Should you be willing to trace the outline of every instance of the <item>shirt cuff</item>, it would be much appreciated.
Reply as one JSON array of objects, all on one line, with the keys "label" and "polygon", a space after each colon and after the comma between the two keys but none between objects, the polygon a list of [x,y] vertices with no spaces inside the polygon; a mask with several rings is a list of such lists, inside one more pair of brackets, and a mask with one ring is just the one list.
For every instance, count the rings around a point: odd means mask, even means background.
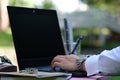
[{"label": "shirt cuff", "polygon": [[99,55],[92,55],[94,56],[90,56],[90,57],[86,59],[85,63],[85,67],[87,72],[87,76],[89,76],[99,73],[98,68],[98,63]]}]

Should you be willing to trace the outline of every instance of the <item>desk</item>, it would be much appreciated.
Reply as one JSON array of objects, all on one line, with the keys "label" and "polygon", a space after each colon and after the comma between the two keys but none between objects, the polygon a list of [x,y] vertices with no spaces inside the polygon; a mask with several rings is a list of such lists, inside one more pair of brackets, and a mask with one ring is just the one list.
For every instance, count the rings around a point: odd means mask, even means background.
[{"label": "desk", "polygon": [[[0,78],[0,80],[67,80],[67,77],[63,76],[65,77],[56,77],[42,78],[31,77],[25,76],[27,77],[23,76],[19,76],[5,75],[1,75]],[[108,76],[110,77],[101,77],[101,78],[98,76],[92,76],[94,77],[84,78],[72,78],[68,80],[110,80],[108,79],[112,77]],[[117,80],[116,78],[115,80]]]},{"label": "desk", "polygon": [[30,77],[17,76],[11,76],[1,75],[1,76],[0,80],[66,80],[66,77],[56,77],[46,78],[42,78]]},{"label": "desk", "polygon": [[[58,76],[54,77],[56,76],[52,77],[42,78],[37,78],[37,77],[33,75],[34,76],[22,76],[18,75],[20,76],[16,75],[4,74],[0,74],[0,80],[109,80],[111,78],[115,78],[116,76],[112,77],[114,76],[101,76],[97,75],[99,76],[84,77],[78,77],[80,78],[73,77],[71,78],[72,77],[67,75],[65,76]],[[114,79],[117,80],[119,79]],[[117,77],[118,77],[119,76],[117,76]],[[119,78],[120,80],[120,77]]]},{"label": "desk", "polygon": [[39,72],[36,74],[23,73],[15,72],[0,72],[0,77],[1,79],[0,80],[66,80],[66,79],[70,74],[63,73],[57,72],[52,72],[54,73],[48,72]]}]

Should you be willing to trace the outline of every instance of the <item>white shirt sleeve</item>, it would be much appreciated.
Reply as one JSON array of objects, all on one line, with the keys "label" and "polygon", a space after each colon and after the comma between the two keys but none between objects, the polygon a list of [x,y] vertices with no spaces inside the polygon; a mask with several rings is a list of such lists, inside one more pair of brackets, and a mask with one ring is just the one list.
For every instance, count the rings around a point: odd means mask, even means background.
[{"label": "white shirt sleeve", "polygon": [[98,55],[94,55],[90,57],[85,61],[85,65],[87,73],[88,76],[100,73],[103,75],[120,75],[120,46],[115,48],[114,48],[111,50],[105,50]]}]

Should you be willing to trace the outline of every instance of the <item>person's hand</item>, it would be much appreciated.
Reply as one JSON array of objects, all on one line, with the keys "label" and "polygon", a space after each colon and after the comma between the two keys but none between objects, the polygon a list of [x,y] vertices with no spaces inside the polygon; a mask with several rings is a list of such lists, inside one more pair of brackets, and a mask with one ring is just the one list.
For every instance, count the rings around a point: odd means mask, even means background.
[{"label": "person's hand", "polygon": [[53,59],[51,63],[51,66],[54,70],[55,67],[59,67],[64,70],[71,71],[76,71],[77,69],[76,60],[80,58],[79,57],[75,55],[59,55],[57,56]]}]

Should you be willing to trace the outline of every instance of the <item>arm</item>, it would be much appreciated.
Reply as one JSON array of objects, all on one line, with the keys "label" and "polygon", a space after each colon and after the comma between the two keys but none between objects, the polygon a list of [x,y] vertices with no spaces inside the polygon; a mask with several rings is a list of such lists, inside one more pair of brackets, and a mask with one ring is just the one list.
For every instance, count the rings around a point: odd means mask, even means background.
[{"label": "arm", "polygon": [[[120,47],[116,47],[118,48],[115,48],[111,50],[105,50],[98,55],[95,55],[91,56],[85,60],[82,64],[82,66],[81,64],[83,70],[86,71],[88,76],[92,75],[97,74],[100,72],[104,75],[115,75],[120,74],[120,68],[119,70],[120,66]],[[70,71],[74,71],[78,70],[78,68],[76,64],[76,60],[80,58],[79,57],[75,55],[66,55],[62,56],[64,55],[58,55],[60,56],[56,56],[51,63],[51,66],[52,68],[59,67],[65,70]]]},{"label": "arm", "polygon": [[92,56],[87,59],[84,64],[85,64],[85,68],[87,72],[88,77],[89,75],[93,75],[99,73],[100,71],[102,75],[118,75],[116,74],[120,73],[120,68],[119,70],[120,66],[120,47],[116,47],[118,48],[115,48],[111,50],[105,50],[102,52],[100,53],[102,54]]}]

